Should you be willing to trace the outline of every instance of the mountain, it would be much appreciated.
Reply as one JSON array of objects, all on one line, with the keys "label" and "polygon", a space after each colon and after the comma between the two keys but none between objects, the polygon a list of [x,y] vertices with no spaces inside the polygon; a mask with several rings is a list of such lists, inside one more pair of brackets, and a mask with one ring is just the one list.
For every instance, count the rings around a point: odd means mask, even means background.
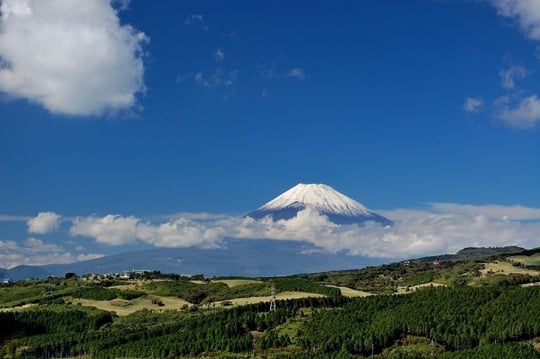
[{"label": "mountain", "polygon": [[468,247],[460,250],[454,254],[445,254],[433,256],[429,256],[416,259],[414,260],[425,262],[431,262],[436,259],[443,261],[452,261],[450,262],[473,260],[480,261],[500,255],[504,256],[521,254],[522,255],[529,255],[527,250],[521,247],[515,246],[506,246],[504,247]]},{"label": "mountain", "polygon": [[7,279],[14,280],[18,280],[34,278],[38,279],[45,278],[53,274],[53,273],[40,266],[21,265],[10,269],[0,269],[0,279],[3,280]]},{"label": "mountain", "polygon": [[289,219],[295,217],[299,211],[303,210],[309,207],[328,217],[331,222],[338,224],[362,224],[369,221],[375,222],[384,225],[391,225],[392,221],[370,210],[360,203],[324,184],[304,184],[300,183],[286,191],[277,197],[247,215],[247,216],[256,219],[260,219],[270,215],[274,220]]},{"label": "mountain", "polygon": [[[372,258],[350,255],[344,252],[328,253],[307,242],[288,240],[224,238],[222,248],[207,249],[195,248],[159,248],[108,256],[92,260],[68,264],[55,264],[35,267],[23,266],[0,271],[0,277],[16,280],[30,278],[42,278],[51,275],[62,276],[70,271],[79,275],[93,273],[114,273],[132,270],[160,271],[164,273],[191,274],[203,274],[207,276],[246,276],[251,277],[285,275],[336,270],[355,269],[390,262],[392,258]],[[246,216],[258,219],[270,216],[275,220],[294,218],[299,211],[308,208],[314,209],[336,224],[363,224],[371,221],[385,226],[393,224],[390,220],[373,212],[360,203],[323,184],[298,184]]]},{"label": "mountain", "polygon": [[3,278],[9,278],[13,280],[21,280],[31,278],[45,278],[50,275],[63,276],[70,271],[79,275],[89,274],[116,273],[124,271],[136,270],[159,271],[163,273],[174,273],[188,275],[203,274],[207,277],[218,276],[233,276],[264,277],[329,271],[341,269],[354,269],[391,262],[397,260],[392,258],[371,258],[360,256],[351,256],[344,253],[328,253],[322,252],[312,244],[304,242],[281,240],[257,239],[242,240],[229,238],[225,240],[223,248],[204,249],[198,248],[160,248],[130,252],[113,255],[91,260],[68,264],[53,264],[41,266],[20,266],[5,271]]}]

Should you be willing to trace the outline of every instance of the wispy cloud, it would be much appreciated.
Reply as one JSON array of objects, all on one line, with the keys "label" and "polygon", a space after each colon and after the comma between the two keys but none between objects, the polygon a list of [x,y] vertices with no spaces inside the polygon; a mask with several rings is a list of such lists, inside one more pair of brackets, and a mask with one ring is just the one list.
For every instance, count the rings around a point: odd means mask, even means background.
[{"label": "wispy cloud", "polygon": [[186,25],[192,25],[197,27],[201,29],[206,32],[210,30],[210,29],[204,18],[202,14],[190,14],[185,18],[184,23]]},{"label": "wispy cloud", "polygon": [[214,58],[217,63],[221,63],[224,59],[224,52],[220,49],[218,48],[214,53]]},{"label": "wispy cloud", "polygon": [[476,113],[480,111],[483,108],[484,104],[483,100],[479,98],[467,98],[464,103],[462,107],[465,112],[472,113]]},{"label": "wispy cloud", "polygon": [[0,214],[0,222],[24,222],[28,221],[31,217],[27,216],[14,215],[6,214]]},{"label": "wispy cloud", "polygon": [[480,215],[495,219],[512,220],[516,221],[525,220],[535,220],[540,221],[540,208],[533,208],[520,205],[507,206],[495,205],[472,205],[453,203],[434,203],[432,206],[434,210],[440,213],[452,213],[461,215],[474,216]]},{"label": "wispy cloud", "polygon": [[34,265],[57,264],[73,263],[74,262],[99,258],[104,254],[90,253],[73,253],[56,244],[46,243],[39,239],[31,237],[20,244],[14,241],[4,241],[0,240],[0,262],[4,268],[8,269],[20,265]]},{"label": "wispy cloud", "polygon": [[[513,65],[499,72],[501,79],[501,88],[510,92],[493,100],[493,116],[508,126],[516,129],[520,129],[524,130],[534,128],[540,121],[540,101],[536,94],[528,95],[523,90],[517,91],[516,81],[527,77],[530,73],[525,67],[518,65]],[[522,32],[529,38],[533,40],[540,41],[540,1],[532,0],[487,0],[496,10],[499,16],[513,20],[518,24]],[[467,112],[476,112],[477,107],[475,102],[468,98],[462,108]]]},{"label": "wispy cloud", "polygon": [[[69,0],[46,1],[36,0],[2,0],[0,7],[1,14],[0,21],[0,90],[14,98],[22,98],[40,104],[53,113],[79,116],[100,115],[121,110],[128,110],[137,104],[136,95],[145,92],[144,80],[143,47],[148,40],[145,34],[128,25],[121,25],[117,14],[110,1],[92,1],[82,4]],[[127,5],[128,1],[120,1],[121,4]]]},{"label": "wispy cloud", "polygon": [[233,85],[237,80],[239,75],[239,71],[237,70],[224,71],[218,68],[215,72],[209,75],[198,72],[194,75],[194,80],[199,84],[205,87],[228,87]]},{"label": "wispy cloud", "polygon": [[292,69],[291,69],[287,72],[286,77],[290,78],[294,78],[300,80],[304,80],[306,77],[305,71],[301,68],[294,68]]},{"label": "wispy cloud", "polygon": [[515,89],[515,80],[522,79],[526,77],[528,73],[527,69],[521,66],[513,65],[507,69],[499,72],[501,79],[501,87],[505,89]]},{"label": "wispy cloud", "polygon": [[61,215],[59,215],[53,212],[40,212],[37,216],[32,218],[27,221],[28,232],[33,233],[45,234],[50,232],[58,228],[61,219]]},{"label": "wispy cloud", "polygon": [[258,70],[260,77],[267,80],[273,80],[292,79],[303,80],[307,78],[306,71],[302,68],[298,67],[290,68],[289,70],[285,70],[282,68],[279,69],[275,62],[270,64],[265,64],[255,66]]},{"label": "wispy cloud", "polygon": [[[524,91],[516,89],[516,80],[525,78],[529,74],[528,70],[521,66],[514,65],[500,72],[501,82],[501,88],[509,91],[506,94],[499,97],[492,102],[492,115],[503,123],[512,128],[524,130],[533,128],[540,123],[540,100],[537,95],[524,96]],[[479,113],[485,106],[483,99],[470,97],[466,99],[462,107],[465,112],[472,113]]]}]

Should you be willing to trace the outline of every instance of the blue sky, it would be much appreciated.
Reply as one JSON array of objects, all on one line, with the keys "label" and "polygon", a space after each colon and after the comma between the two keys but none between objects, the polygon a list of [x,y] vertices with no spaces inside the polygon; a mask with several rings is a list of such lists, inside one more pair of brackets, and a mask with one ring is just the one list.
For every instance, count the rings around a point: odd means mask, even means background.
[{"label": "blue sky", "polygon": [[[95,1],[2,0],[0,30],[0,267],[84,259],[128,249],[157,246],[218,246],[224,237],[246,238],[255,235],[286,239],[277,228],[261,230],[258,223],[240,223],[238,218],[298,183],[325,183],[399,223],[391,234],[339,229],[331,245],[321,240],[319,229],[298,236],[330,250],[345,249],[354,254],[379,255],[391,247],[361,253],[358,240],[406,241],[401,256],[456,250],[468,244],[538,246],[539,234],[540,132],[540,4],[534,0],[436,1],[228,1]],[[465,234],[450,230],[467,222]]]}]

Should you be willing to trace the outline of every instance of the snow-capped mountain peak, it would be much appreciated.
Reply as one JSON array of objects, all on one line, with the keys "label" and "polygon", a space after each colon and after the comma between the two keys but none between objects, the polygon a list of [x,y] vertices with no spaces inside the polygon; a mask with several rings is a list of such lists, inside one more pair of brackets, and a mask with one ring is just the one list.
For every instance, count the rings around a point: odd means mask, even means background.
[{"label": "snow-capped mountain peak", "polygon": [[391,221],[371,211],[366,207],[360,203],[324,184],[306,184],[300,183],[286,191],[249,214],[248,216],[256,219],[271,216],[275,220],[284,219],[288,219],[296,216],[297,212],[308,207],[316,210],[320,213],[329,217],[331,221],[340,224],[362,223],[368,221],[378,222],[384,224],[391,224]]},{"label": "snow-capped mountain peak", "polygon": [[306,184],[300,183],[285,192],[258,209],[261,210],[271,210],[280,209],[292,206],[308,206],[319,210],[320,212],[347,215],[364,215],[369,214],[369,210],[362,204],[344,195],[327,185],[323,184]]}]

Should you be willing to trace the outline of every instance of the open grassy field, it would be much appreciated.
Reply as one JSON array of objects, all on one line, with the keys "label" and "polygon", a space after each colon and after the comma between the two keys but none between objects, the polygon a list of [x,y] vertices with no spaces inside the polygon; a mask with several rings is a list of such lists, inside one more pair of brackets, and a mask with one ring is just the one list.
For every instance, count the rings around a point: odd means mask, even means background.
[{"label": "open grassy field", "polygon": [[404,294],[411,293],[416,290],[423,288],[432,287],[436,287],[445,286],[445,284],[438,283],[434,282],[428,282],[430,283],[425,283],[413,286],[407,287],[401,286],[397,287],[397,294]]},{"label": "open grassy field", "polygon": [[348,287],[340,286],[328,285],[328,287],[331,287],[340,289],[342,295],[346,297],[364,297],[369,296],[374,294],[364,291],[356,290]]},{"label": "open grassy field", "polygon": [[143,283],[142,281],[131,281],[124,284],[112,286],[110,287],[111,289],[126,290],[138,290]]},{"label": "open grassy field", "polygon": [[[178,310],[187,305],[191,305],[190,302],[174,297],[151,296],[153,297],[143,297],[131,300],[115,299],[108,301],[89,300],[87,299],[69,298],[68,300],[75,304],[92,307],[107,311],[114,312],[119,316],[126,316],[142,309],[161,310]],[[152,299],[159,300],[163,305],[152,304]]]},{"label": "open grassy field", "polygon": [[249,279],[218,279],[220,280],[216,280],[212,281],[215,282],[219,283],[220,282],[225,284],[230,288],[242,285],[255,284],[262,283],[262,281]]},{"label": "open grassy field", "polygon": [[[264,302],[270,302],[271,298],[270,296],[253,296],[255,297],[238,298],[234,298],[229,300],[214,302],[220,305],[226,301],[232,305],[243,305],[259,303]],[[324,295],[315,293],[302,292],[292,291],[285,291],[287,292],[276,293],[276,300],[296,299],[312,297],[324,297]]]},{"label": "open grassy field", "polygon": [[199,285],[203,285],[207,284],[207,282],[203,280],[190,280],[190,284],[191,283]]},{"label": "open grassy field", "polygon": [[21,310],[30,308],[36,306],[36,304],[25,304],[25,305],[14,307],[4,308],[0,308],[0,312],[3,311],[3,312],[7,312]]},{"label": "open grassy field", "polygon": [[534,276],[540,274],[540,272],[536,270],[527,269],[513,266],[511,262],[496,261],[488,263],[484,263],[485,268],[481,270],[482,275],[495,274],[502,274],[506,275],[513,274],[522,274]]},{"label": "open grassy field", "polygon": [[508,257],[509,261],[516,262],[524,264],[526,266],[540,266],[540,254],[535,254],[531,256],[528,256],[520,255]]}]

